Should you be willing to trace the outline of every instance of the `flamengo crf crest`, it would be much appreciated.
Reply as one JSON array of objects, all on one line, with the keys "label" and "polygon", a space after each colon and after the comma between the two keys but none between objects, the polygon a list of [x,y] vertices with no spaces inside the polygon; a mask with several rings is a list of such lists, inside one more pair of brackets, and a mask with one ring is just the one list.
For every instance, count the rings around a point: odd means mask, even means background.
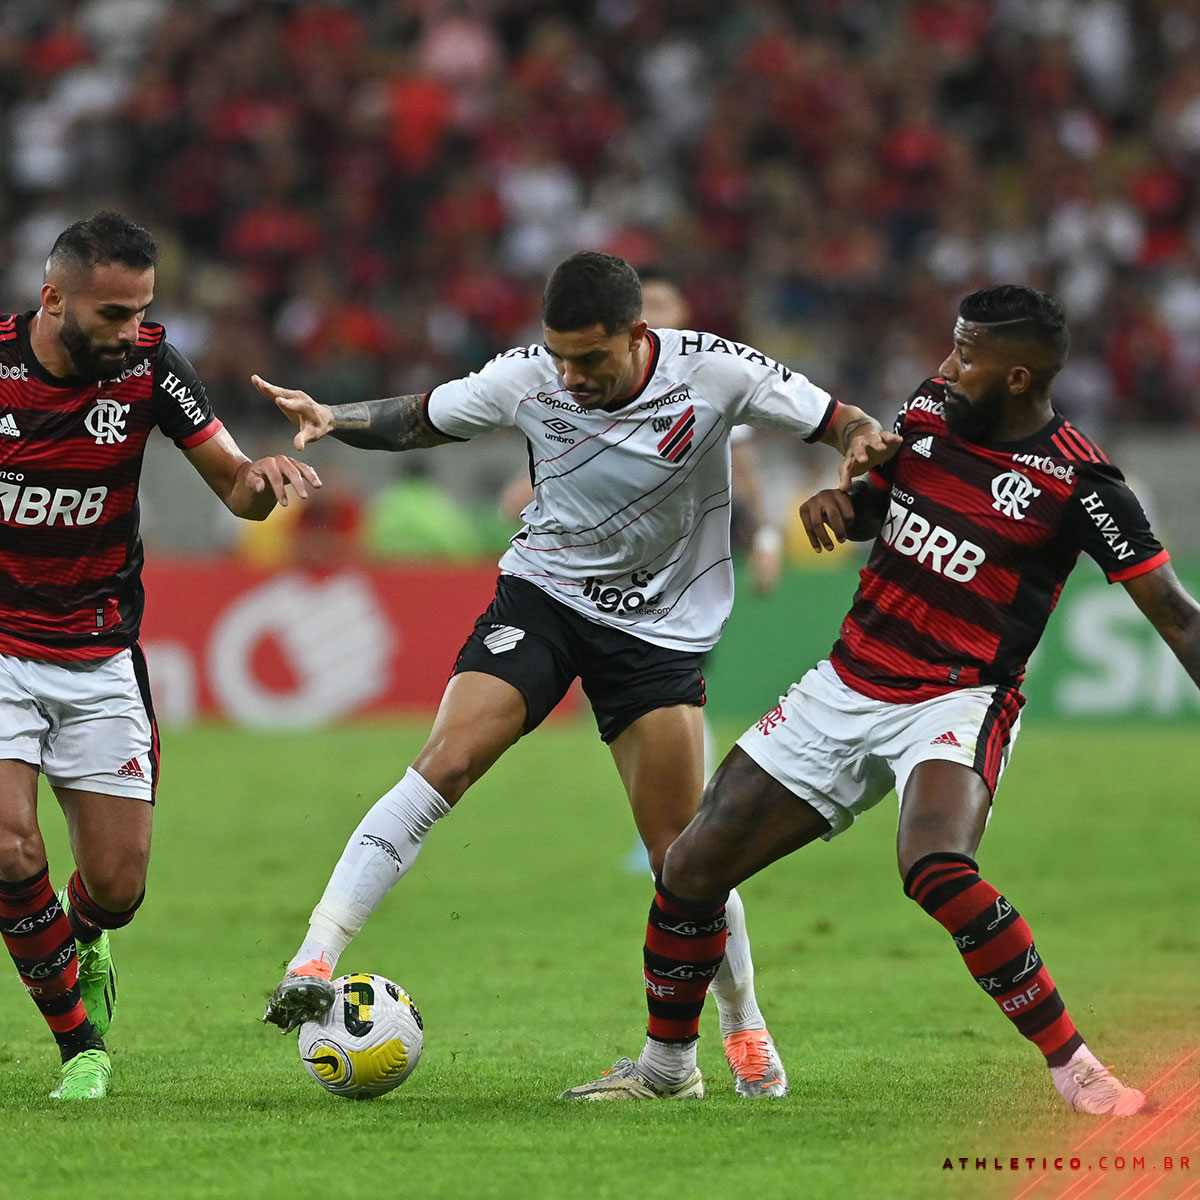
[{"label": "flamengo crf crest", "polygon": [[693,442],[695,421],[694,406],[690,404],[680,417],[674,422],[658,444],[658,453],[665,459],[671,462],[681,461],[690,451]]},{"label": "flamengo crf crest", "polygon": [[1019,471],[1013,470],[993,478],[991,489],[994,500],[992,507],[1002,514],[1017,520],[1023,519],[1030,504],[1042,492],[1024,475]]},{"label": "flamengo crf crest", "polygon": [[98,397],[95,404],[85,418],[85,427],[94,438],[97,445],[109,445],[126,440],[125,425],[125,416],[130,410],[130,405],[121,403],[111,398]]}]

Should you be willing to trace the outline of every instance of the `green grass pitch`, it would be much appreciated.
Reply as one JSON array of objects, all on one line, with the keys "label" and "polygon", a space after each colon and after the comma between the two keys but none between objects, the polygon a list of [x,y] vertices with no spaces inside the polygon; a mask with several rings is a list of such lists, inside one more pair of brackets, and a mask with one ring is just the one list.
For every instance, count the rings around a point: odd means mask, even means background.
[{"label": "green grass pitch", "polygon": [[[1017,1196],[1041,1171],[1009,1160],[1076,1154],[1091,1167],[1129,1135],[1065,1112],[1038,1057],[971,982],[946,934],[903,897],[892,856],[896,806],[890,799],[834,844],[810,847],[744,885],[760,998],[793,1079],[790,1098],[756,1104],[734,1098],[710,1002],[699,1050],[710,1098],[689,1104],[567,1105],[554,1096],[640,1048],[645,1030],[639,959],[650,881],[627,867],[633,829],[612,763],[588,723],[553,722],[516,747],[432,834],[419,861],[344,956],[339,969],[387,974],[410,990],[426,1018],[425,1054],[413,1077],[391,1097],[357,1104],[324,1094],[301,1068],[294,1042],[257,1019],[346,838],[366,807],[405,770],[427,727],[416,722],[282,734],[211,728],[167,731],[148,899],[134,924],[114,935],[122,992],[110,1039],[115,1085],[106,1103],[63,1108],[48,1101],[58,1056],[9,964],[0,988],[0,1195],[91,1198],[362,1197],[705,1198]],[[1195,729],[1040,724],[1023,733],[981,854],[983,872],[1027,918],[1073,1016],[1100,1055],[1137,1083],[1168,1075],[1161,1090],[1177,1114],[1195,1088],[1199,1018]],[[1145,1182],[1196,1186],[1200,1172],[1193,1115],[1148,1134]],[[48,792],[41,805],[56,886],[69,870],[61,819]],[[1128,1173],[1090,1176],[1092,1200],[1139,1181]],[[1054,1172],[1031,1196],[1057,1196],[1075,1177]],[[1162,1158],[1188,1155],[1191,1174],[1163,1175]]]}]

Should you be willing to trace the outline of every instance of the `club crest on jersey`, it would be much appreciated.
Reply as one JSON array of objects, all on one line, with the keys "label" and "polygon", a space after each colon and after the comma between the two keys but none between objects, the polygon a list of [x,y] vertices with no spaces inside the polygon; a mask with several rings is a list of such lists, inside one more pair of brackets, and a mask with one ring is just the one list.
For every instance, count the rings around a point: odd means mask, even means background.
[{"label": "club crest on jersey", "polygon": [[991,485],[991,491],[994,498],[992,507],[1003,515],[1018,520],[1024,519],[1030,504],[1034,498],[1041,494],[1041,489],[1034,486],[1027,476],[1016,470],[1012,470],[995,477]]},{"label": "club crest on jersey", "polygon": [[689,405],[685,411],[678,417],[658,443],[658,453],[666,460],[674,463],[682,460],[690,451],[694,437],[695,419],[694,405]]},{"label": "club crest on jersey", "polygon": [[97,445],[109,445],[126,440],[125,425],[125,416],[130,410],[130,405],[120,403],[112,398],[98,397],[94,406],[85,417],[85,427],[94,438]]}]

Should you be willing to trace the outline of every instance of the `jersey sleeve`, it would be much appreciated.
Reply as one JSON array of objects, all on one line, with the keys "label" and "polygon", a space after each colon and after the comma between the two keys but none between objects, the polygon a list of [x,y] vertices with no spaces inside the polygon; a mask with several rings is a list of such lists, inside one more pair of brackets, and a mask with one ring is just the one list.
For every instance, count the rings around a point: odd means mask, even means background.
[{"label": "jersey sleeve", "polygon": [[192,448],[208,440],[224,427],[214,415],[205,387],[189,360],[169,343],[163,343],[155,364],[153,398],[156,425],[181,448]]},{"label": "jersey sleeve", "polygon": [[[732,426],[740,424],[792,433],[810,442],[818,441],[827,429],[837,409],[837,401],[805,377],[751,347],[720,339],[710,339],[704,346],[701,359],[696,366],[696,380],[708,397],[727,404],[725,419]],[[710,335],[691,335],[703,339]]]},{"label": "jersey sleeve", "polygon": [[535,370],[531,371],[530,363],[541,355],[540,347],[532,346],[506,352],[491,360],[476,372],[434,388],[426,400],[425,411],[428,421],[436,431],[448,437],[465,440],[489,431],[514,425],[517,405],[528,392],[534,376],[541,377]]},{"label": "jersey sleeve", "polygon": [[1152,532],[1143,508],[1119,471],[1109,464],[1088,464],[1081,477],[1065,513],[1068,529],[1079,547],[1098,563],[1109,582],[1122,582],[1153,570],[1169,560],[1169,555]]}]

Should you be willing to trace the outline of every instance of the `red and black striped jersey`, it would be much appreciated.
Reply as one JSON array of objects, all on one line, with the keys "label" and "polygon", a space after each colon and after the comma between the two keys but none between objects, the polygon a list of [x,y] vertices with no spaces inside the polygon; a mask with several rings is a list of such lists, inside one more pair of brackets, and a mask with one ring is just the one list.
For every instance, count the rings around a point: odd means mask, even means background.
[{"label": "red and black striped jersey", "polygon": [[143,323],[133,355],[118,378],[99,382],[52,376],[41,367],[29,344],[29,314],[0,316],[0,652],[34,659],[85,660],[108,657],[137,640],[143,608],[142,561],[137,494],[146,440],[156,425],[182,449],[199,445],[223,428],[212,412],[205,390],[189,361],[165,341],[162,325]]},{"label": "red and black striped jersey", "polygon": [[871,475],[874,483],[890,490],[887,511],[830,660],[848,686],[877,699],[913,703],[963,686],[998,685],[1017,688],[1080,551],[1095,559],[1111,583],[1133,578],[1169,560],[1151,530],[1142,508],[1120,472],[1091,440],[1058,415],[1035,436],[1010,444],[972,442],[950,433],[944,417],[945,382],[935,378],[922,385],[905,404],[894,425],[904,442],[899,453]]}]

